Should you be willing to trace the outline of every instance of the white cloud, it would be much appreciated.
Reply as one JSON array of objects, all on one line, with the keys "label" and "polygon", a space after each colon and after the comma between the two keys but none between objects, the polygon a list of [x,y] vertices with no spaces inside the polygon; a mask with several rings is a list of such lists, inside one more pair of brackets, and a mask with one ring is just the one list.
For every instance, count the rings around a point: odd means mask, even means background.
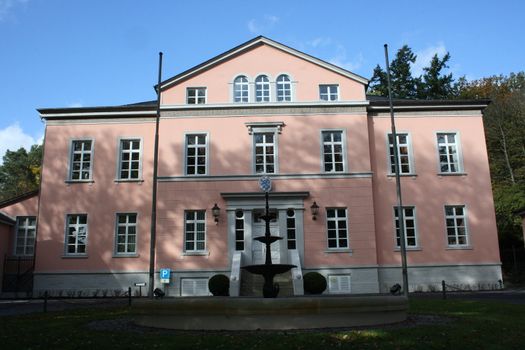
[{"label": "white cloud", "polygon": [[266,15],[261,19],[252,19],[248,21],[248,27],[249,31],[253,34],[257,34],[258,35],[264,32],[271,30],[279,20],[279,17],[272,15]]},{"label": "white cloud", "polygon": [[414,53],[417,55],[416,62],[412,66],[412,71],[414,76],[419,76],[423,74],[423,68],[428,66],[432,58],[437,53],[439,57],[443,57],[447,52],[445,45],[441,42],[436,45],[430,46]]},{"label": "white cloud", "polygon": [[73,108],[79,108],[84,106],[82,102],[80,101],[76,101],[71,103],[66,107]]},{"label": "white cloud", "polygon": [[346,49],[343,45],[338,44],[336,48],[336,54],[329,59],[328,58],[328,62],[345,69],[350,71],[354,71],[360,68],[364,62],[364,58],[361,52],[352,58],[349,58]]},{"label": "white cloud", "polygon": [[331,44],[332,44],[333,40],[331,38],[327,37],[318,37],[306,42],[307,45],[312,47],[315,48],[323,46],[327,46]]},{"label": "white cloud", "polygon": [[17,122],[14,124],[10,125],[3,129],[0,129],[0,164],[4,163],[2,159],[7,150],[15,151],[22,147],[24,147],[28,151],[32,145],[37,144],[41,144],[43,141],[43,134],[39,137],[34,137],[25,133]]},{"label": "white cloud", "polygon": [[25,4],[30,0],[0,0],[0,21],[4,20],[12,10],[14,6],[18,5],[19,4]]}]

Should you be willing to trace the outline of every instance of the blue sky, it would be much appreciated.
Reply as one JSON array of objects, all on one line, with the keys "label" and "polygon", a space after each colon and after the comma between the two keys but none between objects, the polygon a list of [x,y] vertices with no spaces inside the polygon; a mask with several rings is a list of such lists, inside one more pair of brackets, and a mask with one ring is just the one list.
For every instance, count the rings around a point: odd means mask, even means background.
[{"label": "blue sky", "polygon": [[464,76],[471,79],[498,74],[507,74],[525,69],[524,26],[525,1],[447,1],[373,1],[247,0],[154,1],[123,0],[0,0],[0,157],[8,149],[26,147],[42,139],[44,127],[35,109],[46,107],[70,107],[126,104],[155,98],[153,87],[157,78],[158,51],[164,51],[164,67],[163,78],[167,78],[259,35],[263,35],[312,55],[339,65],[369,79],[375,64],[384,63],[383,44],[389,43],[391,58],[402,44],[408,44],[419,56],[413,71],[420,72],[434,53],[443,54],[448,51],[451,55],[450,69],[455,77]]}]

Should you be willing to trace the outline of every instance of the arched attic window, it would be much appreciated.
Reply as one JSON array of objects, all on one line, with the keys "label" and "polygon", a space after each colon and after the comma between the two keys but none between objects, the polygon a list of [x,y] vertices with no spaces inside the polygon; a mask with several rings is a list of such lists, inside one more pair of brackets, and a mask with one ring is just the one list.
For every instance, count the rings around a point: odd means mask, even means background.
[{"label": "arched attic window", "polygon": [[278,102],[282,102],[291,101],[291,81],[288,75],[284,74],[283,74],[279,76],[278,77],[276,81],[277,91],[277,100]]},{"label": "arched attic window", "polygon": [[256,102],[269,102],[270,100],[270,85],[269,78],[265,75],[261,75],[256,78],[255,82]]},{"label": "arched attic window", "polygon": [[239,76],[235,78],[234,83],[234,102],[245,102],[245,103],[249,102],[249,85],[248,80],[246,76]]}]

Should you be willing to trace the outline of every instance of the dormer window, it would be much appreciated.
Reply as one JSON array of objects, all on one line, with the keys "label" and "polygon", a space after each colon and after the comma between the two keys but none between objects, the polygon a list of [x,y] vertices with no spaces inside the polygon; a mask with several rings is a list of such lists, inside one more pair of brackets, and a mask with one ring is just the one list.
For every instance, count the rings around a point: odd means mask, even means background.
[{"label": "dormer window", "polygon": [[283,74],[279,76],[278,77],[276,81],[277,93],[277,101],[280,102],[290,102],[291,100],[291,81],[288,75]]},{"label": "dormer window", "polygon": [[187,89],[187,104],[205,104],[206,102],[206,88],[204,87],[190,87],[188,88]]},{"label": "dormer window", "polygon": [[329,84],[331,85],[319,85],[320,97],[321,100],[326,101],[335,101],[339,100],[339,96],[338,85],[334,84]]},{"label": "dormer window", "polygon": [[269,78],[265,75],[261,75],[256,78],[255,82],[256,102],[269,102],[270,100],[270,83]]},{"label": "dormer window", "polygon": [[249,102],[249,85],[248,80],[246,76],[238,76],[234,81],[234,102],[242,103],[246,103]]}]

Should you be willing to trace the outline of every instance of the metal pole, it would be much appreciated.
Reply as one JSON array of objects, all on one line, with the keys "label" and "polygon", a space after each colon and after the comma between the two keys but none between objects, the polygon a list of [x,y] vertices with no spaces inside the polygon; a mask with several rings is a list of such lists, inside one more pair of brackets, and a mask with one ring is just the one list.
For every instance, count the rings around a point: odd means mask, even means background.
[{"label": "metal pole", "polygon": [[400,236],[400,248],[402,264],[403,292],[406,297],[408,297],[408,280],[407,267],[406,244],[405,238],[404,217],[402,199],[400,176],[400,171],[398,145],[398,140],[396,131],[391,86],[390,71],[388,53],[388,46],[386,43],[384,46],[386,66],[388,87],[389,101],[391,120],[391,125],[393,142],[394,154],[395,177],[396,181],[397,207]]},{"label": "metal pole", "polygon": [[149,283],[149,297],[153,298],[155,267],[155,258],[156,236],[156,222],[157,200],[157,170],[158,164],[159,132],[160,114],[161,92],[161,87],[162,59],[163,53],[159,51],[159,63],[157,93],[157,108],[155,128],[154,153],[153,168],[152,202],[151,219],[150,253]]}]

